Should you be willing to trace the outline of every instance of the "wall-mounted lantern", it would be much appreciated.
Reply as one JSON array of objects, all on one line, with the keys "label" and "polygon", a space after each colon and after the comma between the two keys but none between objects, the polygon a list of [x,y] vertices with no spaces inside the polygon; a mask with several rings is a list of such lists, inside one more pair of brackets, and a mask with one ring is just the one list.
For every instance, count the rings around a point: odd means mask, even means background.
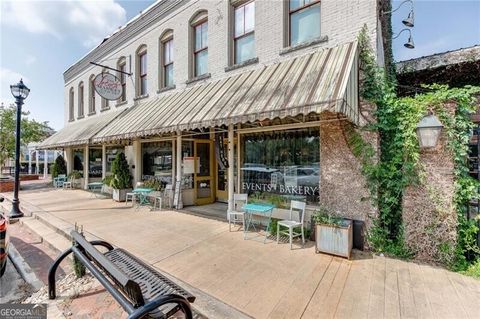
[{"label": "wall-mounted lantern", "polygon": [[433,148],[437,145],[443,126],[437,117],[430,112],[429,114],[422,118],[418,124],[416,129],[417,135],[419,142],[420,148]]}]

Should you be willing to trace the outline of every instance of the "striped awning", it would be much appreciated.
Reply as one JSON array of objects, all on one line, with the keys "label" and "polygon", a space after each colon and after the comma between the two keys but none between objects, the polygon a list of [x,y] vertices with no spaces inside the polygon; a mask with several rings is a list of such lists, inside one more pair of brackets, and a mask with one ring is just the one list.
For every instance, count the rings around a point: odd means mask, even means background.
[{"label": "striped awning", "polygon": [[343,114],[353,122],[358,124],[357,51],[357,42],[352,42],[344,45],[319,51],[262,67],[209,83],[195,86],[169,94],[165,94],[141,103],[129,109],[96,134],[91,140],[96,143],[135,138],[172,132],[212,127],[231,124],[252,122],[329,111]]},{"label": "striped awning", "polygon": [[67,146],[73,146],[86,145],[90,142],[92,137],[105,127],[124,111],[114,111],[103,114],[82,119],[69,124],[39,144],[36,148],[39,149],[50,149],[59,148]]}]

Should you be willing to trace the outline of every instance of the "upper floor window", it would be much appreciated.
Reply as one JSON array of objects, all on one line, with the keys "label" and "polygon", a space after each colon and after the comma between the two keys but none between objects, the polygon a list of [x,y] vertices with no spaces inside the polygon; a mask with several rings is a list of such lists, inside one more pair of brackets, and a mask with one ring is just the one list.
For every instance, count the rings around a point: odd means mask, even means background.
[{"label": "upper floor window", "polygon": [[239,6],[234,9],[234,63],[238,64],[255,57],[255,39],[254,35],[255,15],[255,2],[249,2]]},{"label": "upper floor window", "polygon": [[142,46],[137,52],[137,96],[142,96],[147,94],[147,50],[146,46]]},{"label": "upper floor window", "polygon": [[94,82],[95,76],[93,75],[91,75],[89,82],[89,115],[92,114],[94,114],[96,112],[95,107],[95,95]]},{"label": "upper floor window", "polygon": [[293,46],[316,39],[320,37],[320,0],[289,0],[289,42],[290,46]]},{"label": "upper floor window", "polygon": [[78,117],[80,118],[84,116],[84,86],[83,82],[80,82],[78,92]]},{"label": "upper floor window", "polygon": [[173,30],[166,30],[160,39],[160,73],[160,78],[159,82],[161,88],[170,87],[174,85],[174,53],[173,34]]},{"label": "upper floor window", "polygon": [[208,18],[206,12],[203,12],[198,14],[192,22],[193,34],[193,76],[196,77],[206,74],[208,71]]},{"label": "upper floor window", "polygon": [[122,93],[118,101],[118,102],[122,102],[126,101],[126,69],[126,60],[127,59],[124,58],[120,59],[117,65],[117,69],[123,72],[118,72],[118,77],[120,81],[122,88]]},{"label": "upper floor window", "polygon": [[69,91],[69,120],[72,121],[74,120],[74,90],[72,86]]}]

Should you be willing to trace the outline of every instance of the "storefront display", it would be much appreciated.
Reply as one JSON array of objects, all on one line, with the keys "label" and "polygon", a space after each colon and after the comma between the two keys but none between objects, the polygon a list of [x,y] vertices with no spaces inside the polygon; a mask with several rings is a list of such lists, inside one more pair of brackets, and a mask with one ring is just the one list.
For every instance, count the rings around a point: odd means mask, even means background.
[{"label": "storefront display", "polygon": [[79,172],[81,177],[83,177],[84,171],[84,150],[82,149],[74,149],[73,152],[73,170],[77,171]]},{"label": "storefront display", "polygon": [[319,129],[307,129],[292,131],[276,131],[265,133],[243,135],[243,159],[241,169],[241,188],[243,192],[263,198],[272,197],[281,197],[274,200],[288,202],[292,199],[306,200],[310,204],[318,203],[319,194],[320,172]]},{"label": "storefront display", "polygon": [[90,148],[89,151],[89,177],[94,178],[102,177],[102,149],[100,148]]},{"label": "storefront display", "polygon": [[142,180],[155,179],[159,180],[163,185],[172,184],[172,141],[167,141],[163,142],[142,143],[142,164],[143,162],[142,171],[143,171]]}]

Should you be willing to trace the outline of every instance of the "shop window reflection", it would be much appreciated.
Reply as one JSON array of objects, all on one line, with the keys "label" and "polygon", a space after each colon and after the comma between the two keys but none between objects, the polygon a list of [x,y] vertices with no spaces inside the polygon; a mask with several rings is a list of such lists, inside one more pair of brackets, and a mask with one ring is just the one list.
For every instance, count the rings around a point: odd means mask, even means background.
[{"label": "shop window reflection", "polygon": [[320,145],[318,128],[293,131],[277,131],[266,133],[244,135],[243,142],[243,158],[241,172],[241,186],[242,192],[265,198],[269,196],[280,197],[286,204],[293,199],[305,200],[310,204],[318,203],[320,176]]}]

